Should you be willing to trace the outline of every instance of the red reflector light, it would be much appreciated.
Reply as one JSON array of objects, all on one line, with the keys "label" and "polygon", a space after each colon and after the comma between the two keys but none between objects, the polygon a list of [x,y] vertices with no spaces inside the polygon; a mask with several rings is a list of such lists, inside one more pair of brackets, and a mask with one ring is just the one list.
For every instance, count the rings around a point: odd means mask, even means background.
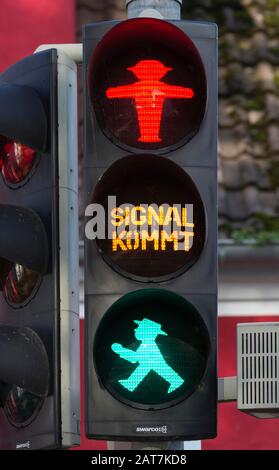
[{"label": "red reflector light", "polygon": [[32,169],[37,155],[36,151],[22,144],[8,139],[0,136],[0,163],[2,175],[6,183],[14,185],[18,184],[24,180],[28,176]]},{"label": "red reflector light", "polygon": [[36,292],[39,285],[40,280],[40,276],[38,273],[18,264],[15,264],[10,271],[5,281],[3,289],[3,294],[8,303],[12,304],[14,306],[19,306],[30,300]]}]

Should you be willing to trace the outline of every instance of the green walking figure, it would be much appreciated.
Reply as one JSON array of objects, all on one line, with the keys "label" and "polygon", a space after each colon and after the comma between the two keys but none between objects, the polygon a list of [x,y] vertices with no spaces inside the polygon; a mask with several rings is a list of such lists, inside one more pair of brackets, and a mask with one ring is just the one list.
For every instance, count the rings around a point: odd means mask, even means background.
[{"label": "green walking figure", "polygon": [[111,349],[122,358],[132,363],[139,363],[138,367],[133,372],[129,378],[124,380],[119,380],[119,383],[125,388],[130,391],[134,391],[137,387],[144,379],[150,371],[154,371],[170,384],[168,391],[169,394],[180,387],[185,382],[166,362],[158,346],[155,341],[158,335],[162,335],[167,336],[167,333],[161,330],[161,325],[151,320],[145,318],[142,320],[133,320],[138,326],[135,330],[135,335],[136,339],[142,342],[136,351],[128,349],[117,343],[112,344]]}]

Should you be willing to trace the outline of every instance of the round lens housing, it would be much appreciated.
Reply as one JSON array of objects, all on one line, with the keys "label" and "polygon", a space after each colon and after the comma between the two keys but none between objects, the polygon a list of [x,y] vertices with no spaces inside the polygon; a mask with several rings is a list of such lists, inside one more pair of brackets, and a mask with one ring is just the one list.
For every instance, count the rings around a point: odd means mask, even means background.
[{"label": "round lens housing", "polygon": [[[153,281],[155,282],[176,277],[191,267],[198,259],[202,251],[206,237],[206,226],[204,206],[198,190],[194,182],[188,174],[175,163],[164,157],[153,155],[132,155],[117,161],[105,172],[95,187],[91,202],[105,209],[106,223],[108,230],[106,237],[97,236],[96,240],[98,247],[106,262],[123,275],[145,282]],[[101,219],[97,221],[97,227],[103,224],[104,218],[102,213]]]},{"label": "round lens housing", "polygon": [[206,369],[210,352],[210,340],[208,330],[199,311],[189,302],[184,298],[171,292],[159,289],[146,289],[130,293],[121,298],[110,307],[104,316],[100,324],[95,337],[94,352],[95,364],[98,375],[104,387],[119,400],[137,408],[146,409],[155,409],[169,407],[189,397],[202,382]]},{"label": "round lens housing", "polygon": [[204,117],[207,99],[207,87],[205,70],[199,52],[193,42],[181,29],[170,23],[150,18],[137,18],[122,22],[110,30],[99,43],[89,63],[88,76],[88,89],[92,105],[101,128],[107,137],[123,148],[167,152],[186,143],[197,133]]}]

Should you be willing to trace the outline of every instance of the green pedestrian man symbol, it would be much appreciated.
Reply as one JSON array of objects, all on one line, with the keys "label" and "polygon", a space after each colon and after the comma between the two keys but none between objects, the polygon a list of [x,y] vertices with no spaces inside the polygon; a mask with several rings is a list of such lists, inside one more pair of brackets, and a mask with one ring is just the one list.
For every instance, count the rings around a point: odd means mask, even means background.
[{"label": "green pedestrian man symbol", "polygon": [[171,385],[169,385],[168,394],[179,388],[185,381],[168,365],[161,352],[156,342],[157,335],[169,336],[161,328],[161,324],[145,318],[142,320],[133,320],[138,325],[135,329],[135,336],[141,343],[136,351],[128,349],[117,343],[113,343],[111,347],[114,352],[122,358],[131,363],[138,363],[138,365],[128,379],[118,381],[125,388],[131,392],[133,392],[149,373],[149,372],[154,371]]}]

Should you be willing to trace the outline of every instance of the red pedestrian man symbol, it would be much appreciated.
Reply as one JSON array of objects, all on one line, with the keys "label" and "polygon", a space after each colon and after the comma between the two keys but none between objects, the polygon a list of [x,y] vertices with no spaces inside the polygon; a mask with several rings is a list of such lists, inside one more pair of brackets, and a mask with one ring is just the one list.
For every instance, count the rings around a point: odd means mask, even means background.
[{"label": "red pedestrian man symbol", "polygon": [[134,84],[127,85],[110,88],[105,92],[108,99],[120,99],[127,98],[134,99],[138,116],[140,134],[138,141],[147,143],[160,142],[160,128],[163,112],[163,106],[166,99],[191,99],[195,95],[192,89],[179,86],[170,85],[160,80],[173,68],[165,67],[160,61],[154,60],[142,60],[134,66],[126,69],[133,72],[138,79]]}]

